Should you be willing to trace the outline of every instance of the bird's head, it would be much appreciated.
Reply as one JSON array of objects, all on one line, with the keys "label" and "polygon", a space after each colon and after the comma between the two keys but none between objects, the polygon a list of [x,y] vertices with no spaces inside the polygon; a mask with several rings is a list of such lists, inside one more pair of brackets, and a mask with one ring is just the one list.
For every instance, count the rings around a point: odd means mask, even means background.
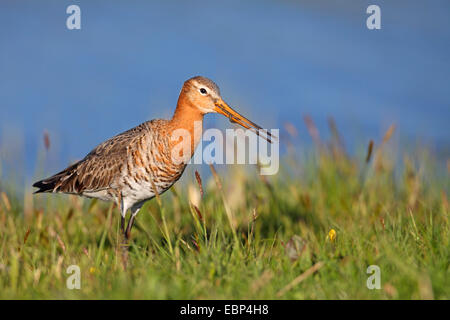
[{"label": "bird's head", "polygon": [[[259,135],[262,128],[253,122],[241,115],[230,107],[221,97],[219,87],[211,80],[205,77],[197,76],[190,79],[185,82],[181,91],[180,98],[185,99],[189,102],[190,105],[198,110],[203,114],[212,113],[218,113],[227,117],[231,122],[236,123],[247,129],[251,129]],[[270,133],[266,132],[267,137],[262,137],[271,142],[272,137]]]}]

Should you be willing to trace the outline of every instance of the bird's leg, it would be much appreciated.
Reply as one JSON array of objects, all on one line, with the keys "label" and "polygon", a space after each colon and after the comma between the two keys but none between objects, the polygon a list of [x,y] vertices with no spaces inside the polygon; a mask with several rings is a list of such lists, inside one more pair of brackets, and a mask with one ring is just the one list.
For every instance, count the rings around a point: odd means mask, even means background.
[{"label": "bird's leg", "polygon": [[127,227],[124,233],[126,239],[129,240],[131,234],[131,230],[134,224],[135,216],[136,215],[132,215],[129,220]]},{"label": "bird's leg", "polygon": [[121,213],[121,223],[120,228],[122,239],[122,241],[121,246],[123,250],[127,250],[128,242],[127,240],[125,227],[126,221],[125,222],[126,216],[127,208],[124,204],[123,198],[121,194],[119,194],[119,201]]},{"label": "bird's leg", "polygon": [[119,192],[119,201],[121,213],[121,219],[120,228],[122,240],[121,239],[120,247],[122,255],[122,264],[125,271],[127,269],[128,261],[128,242],[127,240],[125,227],[126,221],[125,222],[126,216],[127,208],[124,204],[122,195]]},{"label": "bird's leg", "polygon": [[129,247],[128,242],[130,238],[131,232],[135,219],[136,215],[141,207],[143,205],[138,205],[132,206],[131,211],[131,216],[128,223],[128,224],[125,230],[125,220],[126,210],[122,204],[121,209],[121,230],[123,238],[121,246],[122,250],[122,258],[123,268],[126,269],[128,264],[128,249]]},{"label": "bird's leg", "polygon": [[128,249],[128,241],[127,232],[125,228],[125,219],[123,216],[121,220],[121,226],[123,223],[123,227],[121,227],[121,238],[122,238],[121,242],[121,246],[123,251],[127,251]]},{"label": "bird's leg", "polygon": [[120,229],[122,235],[126,234],[125,233],[125,217],[123,216],[121,216],[121,220]]},{"label": "bird's leg", "polygon": [[129,239],[131,235],[131,230],[134,224],[135,220],[135,218],[140,209],[142,205],[136,205],[131,208],[131,216],[128,223],[127,227],[124,234],[126,239],[129,240]]},{"label": "bird's leg", "polygon": [[128,249],[129,245],[128,244],[128,240],[127,233],[125,228],[126,224],[126,221],[125,216],[121,216],[121,240],[120,247],[121,247],[124,264],[125,267],[126,265],[127,257],[128,253]]}]

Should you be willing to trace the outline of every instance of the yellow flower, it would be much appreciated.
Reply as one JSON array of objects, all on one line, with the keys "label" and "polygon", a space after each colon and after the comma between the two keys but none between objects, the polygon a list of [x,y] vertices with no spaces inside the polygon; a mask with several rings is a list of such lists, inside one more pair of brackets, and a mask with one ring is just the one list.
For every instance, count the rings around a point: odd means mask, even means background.
[{"label": "yellow flower", "polygon": [[96,268],[94,267],[90,267],[89,271],[92,275],[93,274],[96,272]]},{"label": "yellow flower", "polygon": [[332,242],[334,242],[336,238],[337,234],[335,230],[333,229],[331,229],[328,234],[327,239],[328,239]]}]

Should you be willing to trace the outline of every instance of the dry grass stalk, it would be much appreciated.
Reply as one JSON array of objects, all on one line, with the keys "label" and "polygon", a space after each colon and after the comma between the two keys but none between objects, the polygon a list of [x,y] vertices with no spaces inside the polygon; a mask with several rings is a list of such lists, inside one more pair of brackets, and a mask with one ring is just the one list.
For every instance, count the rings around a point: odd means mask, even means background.
[{"label": "dry grass stalk", "polygon": [[10,211],[11,209],[11,205],[9,200],[5,192],[2,192],[1,195],[1,197],[7,211]]},{"label": "dry grass stalk", "polygon": [[196,169],[195,174],[196,180],[198,184],[201,197],[203,198],[203,193],[204,195],[202,184],[202,180],[200,175]]},{"label": "dry grass stalk", "polygon": [[385,144],[390,140],[394,132],[396,127],[395,124],[392,124],[388,129],[385,134],[383,138],[382,142],[377,151],[375,162],[375,167],[378,172],[382,170],[385,166],[383,163],[382,158],[382,149]]},{"label": "dry grass stalk", "polygon": [[388,129],[385,134],[383,138],[382,144],[383,142],[383,144],[388,142],[391,138],[394,132],[396,127],[395,124],[392,124]]},{"label": "dry grass stalk", "polygon": [[39,282],[41,274],[41,271],[42,270],[39,269],[35,270],[35,271],[33,275],[33,281],[34,285],[37,285]]},{"label": "dry grass stalk", "polygon": [[197,252],[200,252],[200,247],[197,241],[195,240],[197,239],[192,238],[191,240]]},{"label": "dry grass stalk", "polygon": [[256,220],[258,216],[256,213],[256,208],[254,208],[252,214],[252,219],[251,228],[250,235],[252,236],[254,232],[254,227]]},{"label": "dry grass stalk", "polygon": [[335,144],[332,144],[333,148],[333,150],[336,149],[335,146],[337,146],[337,148],[338,153],[346,156],[345,146],[343,141],[340,135],[335,121],[333,117],[328,117],[328,124],[333,137],[335,141]]},{"label": "dry grass stalk", "polygon": [[318,262],[308,269],[303,273],[297,277],[277,293],[277,297],[281,297],[282,296],[300,283],[323,267],[324,263],[322,262]]},{"label": "dry grass stalk", "polygon": [[373,151],[374,143],[374,142],[375,141],[371,140],[370,139],[367,151],[366,162],[367,163],[369,163],[371,159]]},{"label": "dry grass stalk", "polygon": [[384,231],[385,229],[385,221],[383,217],[379,217],[381,218],[379,219],[381,224],[383,228]]},{"label": "dry grass stalk", "polygon": [[250,222],[251,228],[250,226],[250,231],[248,235],[247,244],[249,248],[253,240],[254,236],[254,229],[256,220],[258,217],[258,215],[256,213],[256,208],[254,208],[252,214],[252,221]]},{"label": "dry grass stalk", "polygon": [[308,132],[316,145],[320,145],[320,139],[319,132],[311,117],[308,115],[304,115],[304,121],[307,127]]},{"label": "dry grass stalk", "polygon": [[56,238],[59,244],[63,251],[64,252],[66,252],[66,247],[64,243],[58,234],[56,234]]},{"label": "dry grass stalk", "polygon": [[200,210],[199,209],[195,204],[191,203],[191,204],[198,216],[200,221],[203,222],[203,215],[202,215]]},{"label": "dry grass stalk", "polygon": [[189,244],[185,241],[182,239],[180,239],[180,243],[182,243],[185,247],[191,251],[193,250]]},{"label": "dry grass stalk", "polygon": [[411,182],[410,191],[408,199],[408,206],[410,209],[414,209],[416,207],[421,185],[420,186],[420,181],[419,177],[414,177],[413,181]]},{"label": "dry grass stalk", "polygon": [[62,264],[64,260],[64,257],[60,255],[58,258],[55,268],[54,268],[57,279],[61,279],[62,269]]},{"label": "dry grass stalk", "polygon": [[217,173],[213,165],[211,164],[209,164],[211,171],[215,180],[216,184],[219,189],[219,190],[223,190],[222,185],[219,178]]},{"label": "dry grass stalk", "polygon": [[23,244],[25,244],[28,238],[31,231],[31,230],[29,227],[25,234],[23,241]]},{"label": "dry grass stalk", "polygon": [[299,137],[298,136],[298,132],[296,128],[293,124],[289,122],[285,122],[284,125],[285,130],[287,131],[290,136],[290,137],[295,138]]},{"label": "dry grass stalk", "polygon": [[70,208],[68,213],[65,219],[65,223],[66,223],[70,220],[71,220],[74,214],[74,209],[72,208]]},{"label": "dry grass stalk", "polygon": [[43,136],[44,140],[44,144],[46,151],[49,151],[50,145],[50,139],[49,134],[47,130],[44,130]]},{"label": "dry grass stalk", "polygon": [[25,190],[24,195],[24,203],[23,208],[25,221],[30,221],[32,218],[34,206],[33,203],[33,196],[31,192],[28,192],[28,190]]}]

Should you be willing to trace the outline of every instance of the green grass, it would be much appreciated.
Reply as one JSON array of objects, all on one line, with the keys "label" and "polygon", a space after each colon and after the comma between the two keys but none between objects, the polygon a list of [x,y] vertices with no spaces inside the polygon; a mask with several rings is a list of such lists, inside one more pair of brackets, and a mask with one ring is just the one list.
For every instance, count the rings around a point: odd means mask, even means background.
[{"label": "green grass", "polygon": [[[450,299],[448,195],[449,182],[447,169],[438,169],[430,154],[420,150],[396,156],[387,136],[384,143],[375,144],[372,160],[366,164],[365,150],[352,157],[346,155],[337,141],[319,145],[303,154],[289,155],[284,158],[278,176],[260,177],[255,168],[248,170],[235,166],[227,168],[227,173],[218,173],[222,190],[213,175],[203,176],[204,196],[198,201],[197,210],[190,203],[199,200],[199,189],[191,167],[182,182],[161,197],[161,204],[155,199],[147,203],[139,214],[129,250],[128,267],[124,270],[118,246],[119,232],[119,214],[117,208],[105,203],[69,196],[33,196],[28,188],[23,198],[18,199],[17,193],[7,191],[7,183],[1,180],[0,215],[0,298],[5,299],[313,299]],[[71,265],[79,265],[81,272],[81,290],[70,290],[66,288],[67,268]],[[368,265],[378,265],[381,270],[381,290],[369,290],[366,286]],[[336,231],[336,239],[330,239],[328,235],[331,228]]]}]

